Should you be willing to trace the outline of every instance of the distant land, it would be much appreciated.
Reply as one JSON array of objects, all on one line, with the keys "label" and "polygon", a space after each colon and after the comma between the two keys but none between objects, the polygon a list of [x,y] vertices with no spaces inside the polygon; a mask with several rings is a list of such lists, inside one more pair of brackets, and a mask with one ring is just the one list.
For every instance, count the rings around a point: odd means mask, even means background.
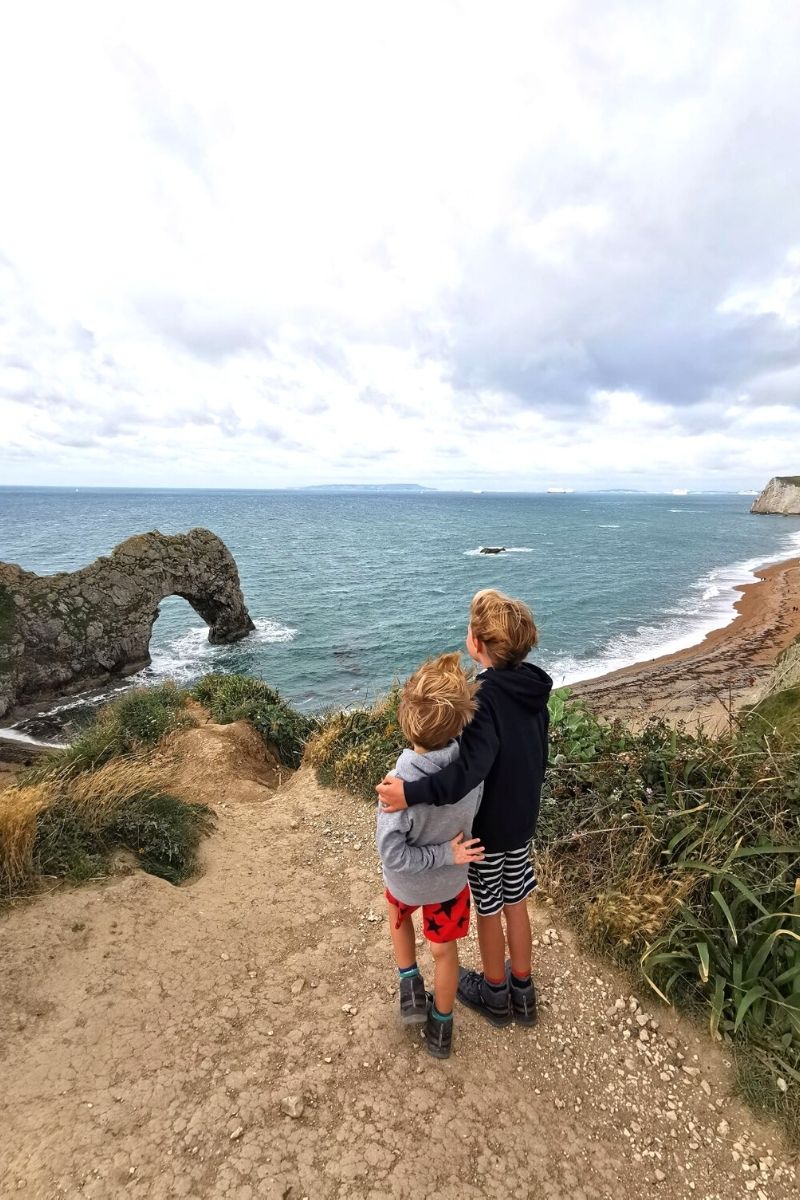
[{"label": "distant land", "polygon": [[435,488],[426,487],[416,484],[323,484],[306,486],[287,490],[304,492],[345,493],[379,493],[386,494],[431,493],[440,490]]}]

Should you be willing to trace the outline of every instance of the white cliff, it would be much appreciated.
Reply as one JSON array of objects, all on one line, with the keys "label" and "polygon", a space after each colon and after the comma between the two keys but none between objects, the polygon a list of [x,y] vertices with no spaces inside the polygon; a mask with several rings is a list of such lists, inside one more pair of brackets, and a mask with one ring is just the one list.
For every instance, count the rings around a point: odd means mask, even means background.
[{"label": "white cliff", "polygon": [[800,515],[800,476],[790,476],[782,477],[778,476],[773,478],[754,502],[750,511],[757,514]]}]

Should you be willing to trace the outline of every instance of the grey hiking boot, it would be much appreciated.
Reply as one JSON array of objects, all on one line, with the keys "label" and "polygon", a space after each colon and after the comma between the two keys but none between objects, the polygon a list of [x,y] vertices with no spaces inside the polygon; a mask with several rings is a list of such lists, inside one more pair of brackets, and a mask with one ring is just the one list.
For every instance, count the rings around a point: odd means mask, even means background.
[{"label": "grey hiking boot", "polygon": [[460,967],[457,997],[461,1003],[478,1012],[492,1024],[499,1027],[509,1025],[512,1019],[509,987],[493,990],[487,986],[482,973]]},{"label": "grey hiking boot", "polygon": [[445,1059],[449,1057],[452,1049],[453,1027],[453,1016],[443,1020],[434,1015],[432,996],[429,992],[427,1020],[424,1032],[425,1045],[429,1054],[438,1059]]},{"label": "grey hiking boot", "polygon": [[399,991],[400,1017],[403,1024],[424,1024],[427,1019],[427,1002],[424,981],[420,973],[414,976],[406,978],[401,978]]},{"label": "grey hiking boot", "polygon": [[533,981],[526,987],[522,988],[514,984],[511,974],[511,965],[509,960],[506,960],[506,967],[513,1019],[517,1024],[532,1027],[538,1020],[537,998],[536,989]]}]

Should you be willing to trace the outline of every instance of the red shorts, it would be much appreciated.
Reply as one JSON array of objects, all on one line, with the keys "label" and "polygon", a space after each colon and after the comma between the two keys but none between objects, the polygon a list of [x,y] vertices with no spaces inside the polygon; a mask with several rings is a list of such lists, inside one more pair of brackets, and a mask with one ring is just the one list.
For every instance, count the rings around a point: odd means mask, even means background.
[{"label": "red shorts", "polygon": [[[465,937],[468,931],[470,915],[470,887],[466,885],[452,900],[422,905],[424,935],[429,941],[437,943],[447,943]],[[403,920],[415,912],[421,906],[417,905],[407,905],[399,901],[386,888],[385,897],[388,902],[396,907],[398,913],[395,928],[399,928]]]}]

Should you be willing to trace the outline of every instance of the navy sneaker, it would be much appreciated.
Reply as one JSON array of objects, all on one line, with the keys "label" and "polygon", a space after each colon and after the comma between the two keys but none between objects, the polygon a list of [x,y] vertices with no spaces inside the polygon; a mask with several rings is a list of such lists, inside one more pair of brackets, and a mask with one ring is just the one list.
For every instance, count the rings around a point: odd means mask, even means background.
[{"label": "navy sneaker", "polygon": [[400,1018],[403,1023],[412,1025],[423,1024],[427,1021],[427,1005],[424,981],[422,975],[418,973],[411,977],[401,978],[399,992]]},{"label": "navy sneaker", "polygon": [[483,974],[476,971],[460,968],[457,997],[461,1003],[478,1012],[492,1024],[499,1027],[510,1025],[512,1018],[509,985],[497,990],[490,988],[485,982]]},{"label": "navy sneaker", "polygon": [[508,959],[506,965],[507,976],[508,980],[512,1015],[514,1020],[517,1024],[529,1027],[535,1025],[538,1019],[537,1000],[536,988],[531,979],[531,984],[523,988],[515,985],[511,976],[511,965]]},{"label": "navy sneaker", "polygon": [[433,1015],[433,999],[432,994],[428,992],[428,1008],[426,1025],[424,1031],[424,1036],[426,1048],[429,1054],[438,1059],[445,1059],[449,1057],[452,1049],[453,1027],[453,1021],[452,1014],[447,1020],[441,1020]]}]

